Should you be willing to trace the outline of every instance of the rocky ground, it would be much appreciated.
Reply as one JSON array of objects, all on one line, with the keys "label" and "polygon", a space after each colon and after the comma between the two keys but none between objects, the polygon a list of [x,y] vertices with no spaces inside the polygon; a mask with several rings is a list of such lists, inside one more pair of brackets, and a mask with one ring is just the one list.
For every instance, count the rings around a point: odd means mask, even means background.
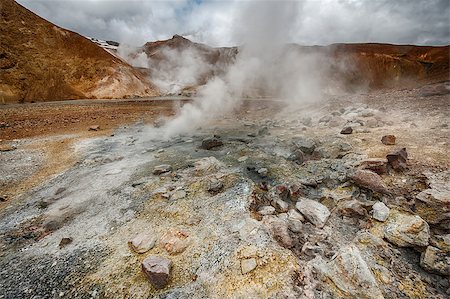
[{"label": "rocky ground", "polygon": [[[3,140],[1,156],[2,186],[9,188],[18,182],[29,179],[26,168],[34,175],[39,174],[46,163],[51,163],[53,171],[42,174],[39,184],[23,186],[22,190],[2,197],[0,224],[0,298],[292,298],[447,298],[450,294],[450,183],[449,132],[450,98],[448,94],[413,89],[334,97],[320,104],[284,107],[279,101],[248,100],[237,113],[204,125],[193,133],[164,140],[164,127],[154,127],[150,121],[140,121],[107,132],[95,131],[92,136],[76,133]],[[64,167],[59,168],[42,146],[49,142],[64,144],[58,152]]]}]

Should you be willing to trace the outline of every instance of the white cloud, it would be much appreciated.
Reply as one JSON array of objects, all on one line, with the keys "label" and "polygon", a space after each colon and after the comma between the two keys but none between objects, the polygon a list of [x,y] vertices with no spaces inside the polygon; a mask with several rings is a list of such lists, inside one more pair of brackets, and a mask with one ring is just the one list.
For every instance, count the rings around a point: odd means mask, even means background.
[{"label": "white cloud", "polygon": [[[258,7],[258,1],[207,1],[180,0],[176,1],[114,0],[68,0],[64,1],[46,0],[17,0],[22,4],[43,17],[61,26],[89,36],[136,44],[142,44],[147,41],[170,38],[173,34],[182,34],[195,40],[217,46],[235,45],[243,42],[241,36],[249,28],[242,25],[241,12],[251,2],[253,7]],[[267,31],[276,30],[290,41],[305,44],[327,44],[341,42],[378,42],[420,44],[450,44],[450,4],[448,0],[413,1],[401,0],[394,1],[384,0],[307,0],[305,1],[274,1],[278,7],[295,6],[298,10],[296,19],[280,20],[267,15]],[[253,15],[246,14],[250,19]]]}]

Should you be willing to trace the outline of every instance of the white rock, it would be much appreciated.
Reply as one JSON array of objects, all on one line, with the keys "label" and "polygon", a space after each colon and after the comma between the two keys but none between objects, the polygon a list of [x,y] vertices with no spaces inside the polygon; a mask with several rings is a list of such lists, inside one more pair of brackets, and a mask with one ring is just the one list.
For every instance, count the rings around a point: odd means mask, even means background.
[{"label": "white rock", "polygon": [[154,247],[156,242],[156,238],[154,235],[142,233],[134,237],[132,240],[128,241],[128,243],[130,247],[134,252],[139,253],[144,253],[148,251]]},{"label": "white rock", "polygon": [[267,215],[271,215],[275,213],[275,208],[271,206],[263,206],[258,209],[258,213],[263,216]]},{"label": "white rock", "polygon": [[257,263],[255,258],[249,258],[247,259],[242,259],[240,263],[241,263],[241,270],[242,274],[246,274],[252,271],[257,267]]},{"label": "white rock", "polygon": [[388,218],[390,210],[383,202],[377,202],[372,206],[373,210],[373,218],[379,221],[384,222]]},{"label": "white rock", "polygon": [[237,159],[239,160],[237,161],[241,162],[245,162],[248,158],[247,156],[243,156]]},{"label": "white rock", "polygon": [[386,239],[397,246],[404,247],[424,246],[428,246],[429,243],[430,233],[428,224],[419,216],[415,215],[411,215],[394,212],[396,213],[391,213],[391,217],[390,217],[384,232]]},{"label": "white rock", "polygon": [[296,208],[312,223],[319,228],[323,228],[330,215],[330,212],[327,207],[316,201],[304,198],[296,203]]}]

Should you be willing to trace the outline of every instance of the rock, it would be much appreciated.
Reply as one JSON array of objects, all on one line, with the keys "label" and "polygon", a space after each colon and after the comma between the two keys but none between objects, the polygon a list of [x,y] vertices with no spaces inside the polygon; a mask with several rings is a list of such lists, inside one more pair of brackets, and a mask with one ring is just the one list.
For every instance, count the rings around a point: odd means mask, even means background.
[{"label": "rock", "polygon": [[327,207],[316,201],[304,198],[296,203],[296,208],[312,223],[319,228],[323,228],[330,215],[330,212]]},{"label": "rock", "polygon": [[208,191],[212,193],[216,193],[220,192],[223,188],[223,184],[220,180],[216,179],[213,179],[209,181]]},{"label": "rock", "polygon": [[128,241],[128,243],[129,247],[135,252],[141,254],[146,252],[152,249],[155,245],[156,241],[156,237],[154,235],[142,233],[137,235],[132,239]]},{"label": "rock", "polygon": [[240,263],[241,265],[241,272],[243,275],[248,273],[252,271],[257,267],[257,263],[255,258],[248,258],[246,259],[241,259]]},{"label": "rock", "polygon": [[263,221],[267,226],[268,227],[271,234],[275,240],[279,242],[282,246],[286,248],[290,248],[294,246],[294,242],[289,233],[289,229],[287,221],[285,221],[272,215],[268,216],[263,217]]},{"label": "rock", "polygon": [[429,226],[420,216],[403,214],[397,212],[390,216],[387,224],[384,231],[385,238],[390,242],[396,245],[401,247],[428,246],[429,242],[430,235]]},{"label": "rock", "polygon": [[154,175],[158,175],[169,172],[173,169],[172,168],[171,166],[166,164],[161,164],[163,165],[159,165],[154,168],[153,173]]},{"label": "rock", "polygon": [[100,130],[100,126],[98,125],[94,125],[89,127],[89,131],[96,131]]},{"label": "rock", "polygon": [[340,134],[346,134],[344,135],[351,134],[352,134],[353,130],[352,127],[345,127],[341,130]]},{"label": "rock", "polygon": [[247,156],[243,156],[238,158],[238,162],[242,162],[241,163],[246,161],[248,158]]},{"label": "rock", "polygon": [[429,272],[438,274],[448,276],[450,275],[450,254],[432,246],[428,246],[425,252],[421,254],[420,264],[422,268]]},{"label": "rock", "polygon": [[292,140],[293,145],[302,152],[306,154],[312,154],[314,151],[316,147],[316,143],[313,140],[301,137],[297,137]]},{"label": "rock", "polygon": [[361,218],[367,216],[367,211],[358,200],[348,200],[340,203],[339,202],[338,209],[340,214],[345,216],[348,217],[357,217]]},{"label": "rock", "polygon": [[327,123],[331,120],[332,116],[326,115],[324,116],[319,119],[319,123]]},{"label": "rock", "polygon": [[430,242],[433,246],[438,248],[444,251],[445,252],[450,253],[450,234],[445,234],[447,235],[434,235]]},{"label": "rock", "polygon": [[387,167],[388,163],[387,159],[381,158],[370,158],[364,160],[360,162],[358,168],[372,171],[380,175],[386,173],[387,171]]},{"label": "rock", "polygon": [[431,188],[421,191],[416,197],[416,213],[429,223],[434,224],[438,224],[446,229],[450,229],[450,171],[445,171],[435,174],[428,174],[428,183]]},{"label": "rock", "polygon": [[304,217],[294,209],[290,209],[287,214],[288,226],[289,230],[296,233],[301,232],[303,229],[303,225]]},{"label": "rock", "polygon": [[188,234],[182,231],[174,230],[170,230],[164,234],[161,238],[159,243],[161,247],[165,249],[169,254],[173,255],[178,254],[182,252],[186,249],[189,244],[187,238],[188,238]]},{"label": "rock", "polygon": [[355,171],[353,175],[351,175],[351,179],[355,182],[355,184],[361,187],[372,190],[372,191],[380,193],[387,193],[387,190],[380,176],[377,174],[371,171],[367,170],[360,170],[360,169]]},{"label": "rock", "polygon": [[342,248],[341,248],[335,258],[328,262],[324,261],[321,257],[314,265],[318,273],[319,273],[332,281],[335,287],[340,290],[332,291],[336,292],[335,297],[331,298],[352,298],[357,299],[361,298],[370,299],[383,299],[384,297],[372,272],[362,257],[359,249],[355,245],[351,244]]},{"label": "rock", "polygon": [[69,237],[63,237],[60,242],[59,244],[59,248],[61,248],[71,243],[72,243],[73,239]]},{"label": "rock", "polygon": [[161,289],[165,287],[169,283],[172,265],[172,261],[166,258],[158,256],[150,256],[143,260],[142,265],[141,263],[142,270],[151,284],[157,289]]},{"label": "rock", "polygon": [[386,156],[389,165],[395,170],[405,170],[407,167],[407,155],[406,148],[401,148],[403,149],[398,149],[390,153]]},{"label": "rock", "polygon": [[273,204],[275,208],[278,212],[287,212],[289,208],[289,207],[288,203],[280,199],[276,199]]},{"label": "rock", "polygon": [[377,202],[372,206],[373,210],[373,218],[379,221],[384,222],[388,218],[390,210],[383,202]]},{"label": "rock", "polygon": [[4,195],[0,195],[0,202],[6,202],[8,200],[6,196]]},{"label": "rock", "polygon": [[270,206],[263,206],[259,208],[257,212],[259,212],[257,213],[263,216],[270,215],[271,215],[275,214],[276,210],[274,207]]},{"label": "rock", "polygon": [[17,148],[16,147],[9,145],[0,145],[0,152],[4,152],[13,151]]},{"label": "rock", "polygon": [[386,135],[382,137],[381,142],[386,145],[395,145],[396,141],[396,137],[393,135]]},{"label": "rock", "polygon": [[265,177],[268,175],[268,169],[266,168],[261,168],[257,171],[260,176]]},{"label": "rock", "polygon": [[328,123],[328,125],[330,128],[339,127],[345,124],[346,122],[347,121],[343,118],[339,116],[334,116]]},{"label": "rock", "polygon": [[300,165],[301,163],[302,165],[305,160],[305,156],[303,152],[300,150],[298,149],[294,151],[288,158],[289,161],[292,161]]},{"label": "rock", "polygon": [[203,149],[210,150],[212,149],[223,145],[223,142],[219,139],[215,137],[209,137],[211,138],[207,138],[203,139],[201,147]]},{"label": "rock", "polygon": [[301,214],[294,209],[290,209],[287,214],[288,214],[288,219],[293,220],[299,221],[301,222],[305,221],[305,220],[302,214]]}]

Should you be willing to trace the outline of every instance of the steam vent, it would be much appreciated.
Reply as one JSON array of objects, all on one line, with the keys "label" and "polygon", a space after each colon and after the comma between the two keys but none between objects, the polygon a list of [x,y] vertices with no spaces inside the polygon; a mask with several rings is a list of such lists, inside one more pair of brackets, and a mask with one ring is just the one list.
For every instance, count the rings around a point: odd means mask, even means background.
[{"label": "steam vent", "polygon": [[188,298],[419,299],[450,298],[450,19],[449,1],[336,1],[314,0],[290,1],[74,1],[0,0],[0,299],[53,298]]}]

